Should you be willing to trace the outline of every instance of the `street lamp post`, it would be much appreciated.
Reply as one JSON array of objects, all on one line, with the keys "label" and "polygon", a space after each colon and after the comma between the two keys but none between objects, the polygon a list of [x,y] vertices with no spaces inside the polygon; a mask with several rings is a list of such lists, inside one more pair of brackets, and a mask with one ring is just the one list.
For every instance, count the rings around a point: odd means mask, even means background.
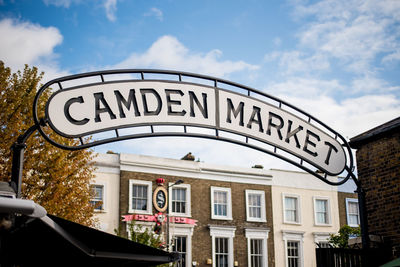
[{"label": "street lamp post", "polygon": [[[170,221],[169,214],[170,210],[169,205],[169,199],[168,197],[167,210],[167,226],[166,224],[167,230],[167,249],[168,253],[170,250],[170,246],[169,241],[170,243],[169,230],[169,219]],[[180,179],[174,183],[170,185],[167,186],[167,189],[169,195],[169,188],[174,186],[177,185],[184,183],[184,181]]]}]

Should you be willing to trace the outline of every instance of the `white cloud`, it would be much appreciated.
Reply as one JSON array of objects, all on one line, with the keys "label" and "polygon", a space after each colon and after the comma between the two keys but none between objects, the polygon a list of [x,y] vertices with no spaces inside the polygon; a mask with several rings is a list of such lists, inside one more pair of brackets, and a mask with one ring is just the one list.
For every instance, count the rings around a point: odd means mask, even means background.
[{"label": "white cloud", "polygon": [[282,40],[278,37],[275,37],[273,40],[274,45],[276,46],[280,46],[282,44]]},{"label": "white cloud", "polygon": [[193,52],[188,49],[173,36],[163,36],[154,42],[148,50],[141,54],[133,53],[125,60],[114,67],[119,68],[150,68],[173,69],[182,71],[186,71],[212,75],[222,77],[233,72],[248,70],[254,70],[258,69],[258,66],[249,64],[242,61],[221,61],[222,52],[216,49],[204,54]]},{"label": "white cloud", "polygon": [[[322,54],[315,53],[314,55],[308,56],[304,53],[300,51],[292,51],[288,52],[284,52],[276,54],[274,58],[279,59],[279,66],[283,71],[283,73],[287,74],[291,74],[300,72],[307,73],[318,71],[329,70],[330,66],[329,62],[326,57]],[[270,56],[274,56],[273,54]]]},{"label": "white cloud", "polygon": [[346,98],[342,100],[337,100],[332,97],[324,95],[310,97],[306,95],[302,96],[296,96],[280,95],[280,98],[296,106],[325,123],[346,138],[351,138],[359,134],[386,122],[396,117],[400,114],[400,100],[391,94],[381,95],[372,94],[359,97],[350,98]]},{"label": "white cloud", "polygon": [[392,53],[385,56],[382,60],[383,63],[386,63],[396,61],[400,61],[400,49],[396,51],[395,51]]},{"label": "white cloud", "polygon": [[307,19],[304,29],[299,35],[301,48],[311,49],[316,53],[324,53],[333,59],[340,59],[349,72],[360,73],[375,70],[374,60],[385,56],[391,60],[398,60],[397,54],[400,48],[399,38],[400,34],[396,26],[400,21],[400,1],[387,0],[379,1],[339,0],[341,1],[325,0],[307,6],[302,4],[296,6],[295,13],[298,17],[305,18],[317,17],[311,22]]},{"label": "white cloud", "polygon": [[[112,22],[116,21],[116,17],[115,14],[117,10],[117,0],[102,0],[101,3],[105,10],[107,19]],[[57,7],[69,8],[72,4],[79,4],[84,1],[80,0],[43,0],[46,6],[53,5]]]},{"label": "white cloud", "polygon": [[374,77],[368,76],[364,76],[366,77],[358,78],[353,80],[351,86],[351,91],[356,92],[374,93],[381,92],[389,92],[400,91],[400,86],[391,86],[385,81]]},{"label": "white cloud", "polygon": [[57,28],[53,27],[45,27],[27,22],[21,22],[10,19],[4,19],[0,21],[0,36],[7,36],[7,38],[3,38],[0,44],[0,58],[4,61],[6,65],[11,67],[15,71],[18,69],[23,69],[24,64],[35,65],[37,66],[41,64],[47,65],[51,65],[57,55],[55,54],[54,49],[56,46],[62,43],[63,37]]},{"label": "white cloud", "polygon": [[80,2],[76,0],[75,1],[73,0],[43,0],[43,1],[47,6],[49,5],[53,5],[59,7],[69,8],[72,2]]},{"label": "white cloud", "polygon": [[292,77],[284,82],[270,84],[265,90],[266,92],[270,94],[288,96],[303,97],[312,98],[318,96],[331,94],[333,92],[339,92],[344,90],[345,88],[339,81],[335,80],[322,80],[307,78],[296,77]]},{"label": "white cloud", "polygon": [[168,158],[179,159],[190,152],[198,159],[203,162],[221,165],[246,167],[249,168],[257,164],[263,165],[265,169],[275,168],[288,169],[295,169],[297,168],[285,162],[266,153],[258,151],[242,146],[226,142],[200,138],[178,137],[159,137],[155,138],[146,138],[130,140],[116,143],[109,145],[104,145],[96,148],[96,151],[103,152],[110,150],[122,153],[130,153]]},{"label": "white cloud", "polygon": [[104,5],[105,10],[106,12],[106,16],[108,20],[113,22],[116,21],[116,17],[115,14],[117,10],[117,0],[105,0]]},{"label": "white cloud", "polygon": [[146,16],[152,16],[156,17],[159,21],[163,21],[163,12],[159,9],[154,7],[152,8],[148,12],[143,15]]}]

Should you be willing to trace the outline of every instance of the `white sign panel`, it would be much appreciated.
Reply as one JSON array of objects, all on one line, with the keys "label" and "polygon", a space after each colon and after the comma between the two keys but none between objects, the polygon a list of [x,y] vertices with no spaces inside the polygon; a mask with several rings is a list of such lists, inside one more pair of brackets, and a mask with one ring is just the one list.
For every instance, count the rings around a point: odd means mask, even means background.
[{"label": "white sign panel", "polygon": [[134,82],[111,83],[87,86],[83,88],[58,91],[48,102],[48,115],[51,127],[64,136],[82,136],[104,129],[124,128],[124,126],[157,124],[158,123],[180,125],[195,125],[209,127],[215,127],[215,91],[211,88],[194,85],[149,81],[138,81]]},{"label": "white sign panel", "polygon": [[312,162],[326,171],[333,174],[341,173],[345,165],[346,159],[345,153],[341,146],[336,140],[312,125],[288,112],[271,105],[252,98],[226,91],[220,89],[219,94],[219,106],[220,130],[226,130],[254,138],[263,142],[273,145],[290,152],[310,162]]},{"label": "white sign panel", "polygon": [[61,135],[69,137],[79,137],[102,131],[127,127],[145,125],[176,125],[197,126],[222,130],[243,135],[274,146],[290,153],[310,163],[331,175],[339,174],[344,170],[346,163],[346,155],[341,145],[337,140],[313,125],[284,110],[254,98],[217,88],[180,82],[152,81],[125,81],[87,85],[83,87],[60,90],[53,95],[48,102],[46,111],[50,126]]}]

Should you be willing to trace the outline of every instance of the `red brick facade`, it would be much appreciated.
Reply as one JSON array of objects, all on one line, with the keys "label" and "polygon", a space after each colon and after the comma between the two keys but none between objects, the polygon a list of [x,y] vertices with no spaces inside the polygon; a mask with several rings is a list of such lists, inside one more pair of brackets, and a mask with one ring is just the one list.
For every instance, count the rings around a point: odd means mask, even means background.
[{"label": "red brick facade", "polygon": [[346,198],[357,199],[357,197],[358,197],[356,193],[338,192],[338,199],[339,217],[340,227],[344,226],[345,225],[349,225],[349,223],[347,219],[347,215]]},{"label": "red brick facade", "polygon": [[366,193],[366,205],[368,220],[369,233],[383,237],[386,242],[394,247],[400,247],[400,118],[396,119],[351,139],[351,146],[357,149],[357,157],[358,175],[361,182],[362,186]]},{"label": "red brick facade", "polygon": [[[241,183],[199,179],[146,173],[126,171],[121,171],[120,190],[120,216],[128,214],[129,196],[129,179],[153,181],[153,191],[156,187],[155,179],[162,177],[166,179],[166,183],[172,183],[180,179],[184,180],[184,184],[190,184],[191,188],[191,218],[197,220],[197,224],[194,228],[192,239],[192,261],[196,261],[198,266],[211,267],[206,262],[207,259],[212,259],[212,245],[209,226],[236,226],[235,235],[233,239],[234,253],[234,261],[237,261],[238,266],[248,266],[247,240],[245,234],[245,228],[258,229],[269,229],[268,246],[268,267],[274,267],[274,246],[272,214],[271,186]],[[230,188],[232,197],[232,220],[215,220],[211,219],[211,186]],[[245,190],[261,190],[265,192],[265,196],[266,216],[267,222],[250,222],[246,221],[246,211]],[[121,227],[122,233],[126,233],[126,223],[121,222]],[[157,212],[153,208],[153,213]]]}]

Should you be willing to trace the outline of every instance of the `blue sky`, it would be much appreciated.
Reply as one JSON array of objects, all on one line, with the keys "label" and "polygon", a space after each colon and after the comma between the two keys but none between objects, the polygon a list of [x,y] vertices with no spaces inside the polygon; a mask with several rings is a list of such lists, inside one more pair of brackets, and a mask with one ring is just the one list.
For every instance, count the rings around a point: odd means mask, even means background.
[{"label": "blue sky", "polygon": [[[295,105],[318,118],[348,138],[400,116],[400,0],[334,0],[311,1],[301,0],[275,1],[250,0],[246,1],[189,1],[161,0],[157,1],[115,0],[72,0],[14,1],[0,0],[0,58],[15,71],[22,68],[25,63],[36,66],[45,73],[44,82],[61,76],[95,70],[123,68],[148,68],[180,70],[210,75],[240,83],[267,92]],[[135,140],[99,147],[95,150],[102,152],[110,149],[115,151],[178,158],[190,151],[201,161],[242,166],[261,164],[268,168],[290,168],[286,164],[261,153],[222,142],[184,138],[159,138]]]}]

